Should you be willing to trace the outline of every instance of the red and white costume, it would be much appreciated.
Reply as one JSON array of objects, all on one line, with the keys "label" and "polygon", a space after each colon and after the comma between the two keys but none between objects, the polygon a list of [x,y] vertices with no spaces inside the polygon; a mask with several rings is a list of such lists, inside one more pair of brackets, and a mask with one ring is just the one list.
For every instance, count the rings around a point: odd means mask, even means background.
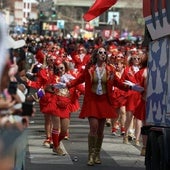
[{"label": "red and white costume", "polygon": [[76,65],[74,67],[80,71],[83,69],[84,69],[85,65],[89,62],[91,57],[90,54],[85,53],[87,52],[78,53],[78,51],[83,50],[85,51],[85,48],[84,47],[80,47],[77,52],[72,55],[73,63]]},{"label": "red and white costume", "polygon": [[[53,70],[52,70],[48,67],[44,68],[42,68],[38,74],[37,76],[37,80],[35,81],[28,81],[27,85],[33,88],[40,89],[38,88],[43,88],[52,83],[51,82],[54,72],[53,74]],[[53,104],[51,98],[53,94],[52,94],[48,92],[46,92],[44,96],[40,98],[39,102],[40,110],[42,113],[46,114],[50,114],[54,111]]]},{"label": "red and white costume", "polygon": [[[69,89],[67,88],[55,89],[55,92],[52,97],[52,103],[54,103],[54,107],[55,111],[52,113],[51,114],[58,116],[61,118],[70,118],[70,113],[72,112],[76,112],[80,107],[79,101],[78,101],[80,94],[80,93],[84,93],[84,87],[83,85],[79,85],[77,86]],[[65,83],[75,78],[75,77],[70,74],[69,73],[69,72],[67,73],[60,77],[60,76],[53,75],[53,80],[51,84],[58,84],[56,83],[61,82]]]},{"label": "red and white costume", "polygon": [[[135,91],[130,90],[130,91],[127,92],[127,98],[126,107],[126,111],[129,111],[134,112],[138,103],[139,103],[140,97],[140,93]],[[135,78],[135,74],[136,74],[138,70],[139,72],[139,68],[132,66],[127,66],[126,68],[125,66],[124,74],[123,72],[122,79],[123,81],[128,80],[136,84],[137,83]]]}]

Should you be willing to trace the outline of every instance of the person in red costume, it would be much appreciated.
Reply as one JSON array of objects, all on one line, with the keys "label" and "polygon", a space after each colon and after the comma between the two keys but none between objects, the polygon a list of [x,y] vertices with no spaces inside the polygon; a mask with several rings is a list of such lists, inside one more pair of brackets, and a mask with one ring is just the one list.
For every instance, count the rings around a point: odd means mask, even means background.
[{"label": "person in red costume", "polygon": [[80,71],[85,68],[85,65],[89,62],[90,58],[90,54],[87,54],[87,51],[83,45],[80,45],[77,50],[76,53],[72,54],[72,58],[75,65],[74,67]]},{"label": "person in red costume", "polygon": [[82,118],[88,118],[90,128],[88,136],[88,144],[89,152],[87,165],[92,166],[95,164],[101,164],[100,153],[104,135],[104,130],[106,118],[113,118],[118,117],[112,104],[112,87],[115,86],[120,88],[123,90],[127,91],[130,89],[139,90],[143,90],[142,88],[136,85],[130,86],[125,84],[116,76],[115,72],[114,67],[107,63],[107,57],[106,48],[101,47],[94,50],[92,54],[91,61],[86,65],[85,69],[77,78],[66,83],[59,82],[56,86],[56,88],[61,88],[66,87],[71,88],[77,86],[77,85],[85,82],[85,90],[84,99],[81,111],[79,117]]},{"label": "person in red costume", "polygon": [[52,143],[52,139],[51,135],[52,125],[50,113],[52,112],[51,107],[49,107],[49,105],[51,102],[51,96],[52,94],[47,92],[44,96],[44,92],[42,89],[50,82],[50,80],[54,73],[54,63],[56,59],[56,56],[55,56],[50,53],[45,56],[44,54],[44,59],[43,64],[37,76],[37,80],[36,81],[32,81],[27,79],[27,85],[33,88],[38,89],[38,95],[43,95],[43,96],[42,98],[41,96],[39,101],[37,95],[32,95],[35,100],[39,102],[40,110],[44,115],[44,126],[45,130],[46,138],[43,143],[44,146],[49,147],[50,147]]},{"label": "person in red costume", "polygon": [[[143,88],[144,86],[144,90],[140,95],[140,100],[138,105],[134,113],[134,117],[136,118],[136,125],[135,132],[136,140],[139,141],[141,136],[141,129],[143,125],[146,125],[146,121],[145,123],[146,117],[146,101],[147,79],[147,73],[148,75],[147,67],[148,55],[146,50],[144,53],[143,51],[142,62],[142,68],[137,73],[135,76],[136,79],[139,85],[140,84]],[[143,144],[140,156],[145,156],[146,148],[147,135],[142,135],[142,144]]]},{"label": "person in red costume", "polygon": [[[113,99],[114,104],[113,104],[115,109],[116,109],[118,115],[116,119],[112,119],[112,133],[113,135],[117,135],[118,129],[119,127],[120,129],[121,135],[124,135],[125,131],[125,127],[126,113],[126,107],[125,107],[127,95],[125,94],[128,94],[124,91],[119,89],[120,88],[114,87],[113,90],[113,95],[114,101]],[[127,63],[126,61],[126,57],[120,52],[114,57],[113,66],[114,66],[116,71],[116,75],[121,79],[122,76],[124,72],[125,67]],[[119,126],[120,124],[120,127]]]},{"label": "person in red costume", "polygon": [[79,96],[78,90],[79,92],[80,90],[83,94],[84,88],[81,84],[75,88],[71,88],[69,89],[65,87],[66,88],[57,89],[55,88],[55,84],[59,82],[66,83],[73,79],[75,79],[75,77],[69,72],[67,62],[60,60],[62,59],[57,59],[54,66],[54,75],[51,79],[50,84],[48,84],[45,88],[45,94],[49,92],[50,93],[52,94],[51,99],[51,107],[53,110],[50,114],[52,118],[52,122],[53,126],[52,131],[53,149],[54,150],[52,151],[58,155],[63,156],[66,154],[62,149],[60,145],[60,143],[65,137],[67,133],[69,124],[70,122],[70,116],[71,112],[73,112],[77,111],[80,107],[78,100]]},{"label": "person in red costume", "polygon": [[112,44],[108,46],[108,55],[109,57],[113,57],[117,55],[119,53],[118,48],[116,45]]},{"label": "person in red costume", "polygon": [[[123,143],[128,144],[129,144],[129,136],[133,138],[135,138],[134,134],[130,131],[131,126],[135,124],[134,116],[133,114],[140,100],[140,93],[139,93],[135,91],[128,91],[126,106],[126,114],[125,129],[125,133],[123,139]],[[122,76],[122,80],[124,81],[126,80],[131,81],[131,82],[136,84],[137,82],[135,78],[135,74],[141,69],[141,63],[142,65],[141,58],[143,54],[138,50],[137,49],[133,49],[133,51],[131,51],[129,59],[129,65],[127,66],[126,67]],[[135,140],[135,145],[137,146],[141,145],[140,144],[138,140]]]},{"label": "person in red costume", "polygon": [[[118,53],[119,53],[118,48],[117,46],[111,43],[108,47],[108,60],[110,64],[113,64],[115,57]],[[110,119],[106,119],[106,126],[108,127],[112,126],[111,127],[113,126],[113,121]]]}]

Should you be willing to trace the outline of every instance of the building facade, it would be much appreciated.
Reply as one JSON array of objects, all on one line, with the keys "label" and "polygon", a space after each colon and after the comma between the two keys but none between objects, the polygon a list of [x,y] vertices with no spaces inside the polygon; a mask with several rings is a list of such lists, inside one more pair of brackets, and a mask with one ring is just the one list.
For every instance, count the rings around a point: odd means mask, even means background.
[{"label": "building facade", "polygon": [[[112,7],[108,11],[104,12],[101,16],[89,23],[85,22],[83,19],[83,14],[88,11],[89,7],[95,2],[95,0],[91,1],[92,0],[70,0],[68,4],[68,0],[18,0],[8,1],[2,0],[3,4],[1,4],[1,8],[3,5],[6,9],[8,8],[10,12],[9,13],[10,17],[8,17],[8,23],[14,25],[19,25],[23,26],[28,27],[29,24],[33,24],[38,23],[33,21],[42,20],[48,24],[45,24],[44,29],[48,27],[53,28],[54,23],[57,27],[60,26],[64,23],[64,31],[67,32],[73,31],[74,29],[79,27],[80,29],[88,31],[93,30],[94,27],[106,27],[110,24],[111,29],[126,30],[133,32],[137,34],[141,34],[143,30],[144,24],[142,13],[142,0],[120,0]],[[115,16],[115,21],[117,22],[112,23],[109,21],[111,16]],[[40,14],[46,17],[44,19],[40,18]],[[51,15],[56,15],[56,17],[51,17]],[[47,23],[52,23],[52,26]],[[62,27],[63,30],[63,24]]]}]

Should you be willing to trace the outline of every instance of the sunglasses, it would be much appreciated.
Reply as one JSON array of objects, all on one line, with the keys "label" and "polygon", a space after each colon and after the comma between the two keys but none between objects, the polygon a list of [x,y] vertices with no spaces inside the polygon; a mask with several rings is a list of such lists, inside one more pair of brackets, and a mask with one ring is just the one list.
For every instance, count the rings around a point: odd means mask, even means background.
[{"label": "sunglasses", "polygon": [[58,67],[57,70],[64,70],[64,67]]},{"label": "sunglasses", "polygon": [[137,57],[133,57],[133,60],[139,61],[141,58]]},{"label": "sunglasses", "polygon": [[108,54],[105,52],[107,51],[98,51],[98,54],[101,55],[103,54],[104,55]]},{"label": "sunglasses", "polygon": [[119,55],[115,57],[120,58],[124,59],[124,56],[123,55]]}]

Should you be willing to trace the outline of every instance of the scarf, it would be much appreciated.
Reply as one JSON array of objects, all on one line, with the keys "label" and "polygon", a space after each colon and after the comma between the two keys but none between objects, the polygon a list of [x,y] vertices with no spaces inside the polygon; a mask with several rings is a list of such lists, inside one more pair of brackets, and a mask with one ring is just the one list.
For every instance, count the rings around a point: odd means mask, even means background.
[{"label": "scarf", "polygon": [[98,95],[102,95],[103,93],[103,91],[101,81],[104,74],[106,72],[105,67],[102,67],[102,71],[100,73],[99,68],[96,64],[96,72],[98,80],[98,86],[97,84],[96,94]]}]

